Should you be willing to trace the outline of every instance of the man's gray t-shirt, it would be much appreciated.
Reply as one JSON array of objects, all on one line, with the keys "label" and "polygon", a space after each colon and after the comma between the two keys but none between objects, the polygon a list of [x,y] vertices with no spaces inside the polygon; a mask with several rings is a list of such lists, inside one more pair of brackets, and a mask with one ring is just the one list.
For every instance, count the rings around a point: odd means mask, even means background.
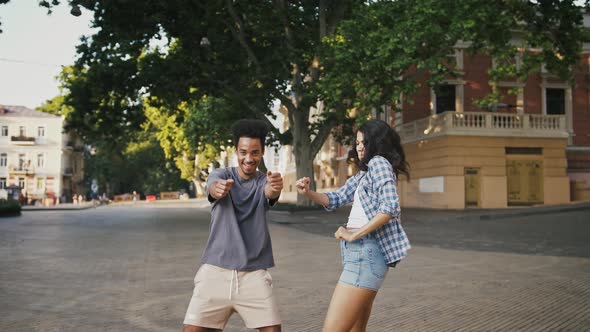
[{"label": "man's gray t-shirt", "polygon": [[237,168],[230,167],[223,169],[216,169],[209,176],[207,182],[207,196],[209,193],[208,188],[215,182],[221,179],[233,179],[234,183],[226,197],[212,202],[210,231],[208,241],[202,257],[202,263],[239,271],[251,271],[270,268],[274,266],[270,235],[268,230],[266,217],[269,206],[269,202],[264,193],[264,188],[267,182],[266,175],[258,171],[251,179],[245,180],[239,176]]}]

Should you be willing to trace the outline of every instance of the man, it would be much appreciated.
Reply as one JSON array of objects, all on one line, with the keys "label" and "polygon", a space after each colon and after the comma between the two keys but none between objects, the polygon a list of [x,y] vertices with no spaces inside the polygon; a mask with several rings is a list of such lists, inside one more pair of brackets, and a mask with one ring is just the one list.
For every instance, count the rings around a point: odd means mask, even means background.
[{"label": "man", "polygon": [[255,328],[263,332],[272,332],[281,331],[281,322],[272,288],[272,279],[267,269],[274,266],[271,242],[266,217],[268,209],[276,203],[283,187],[282,174],[269,172],[265,174],[257,170],[264,152],[264,144],[268,129],[264,122],[255,120],[240,120],[233,125],[232,132],[235,151],[239,166],[216,170],[209,175],[207,185],[208,198],[212,205],[211,212],[211,222],[209,238],[202,256],[202,264],[195,277],[195,288],[184,321],[184,332],[197,332],[222,330],[233,312],[239,313],[248,328]]}]

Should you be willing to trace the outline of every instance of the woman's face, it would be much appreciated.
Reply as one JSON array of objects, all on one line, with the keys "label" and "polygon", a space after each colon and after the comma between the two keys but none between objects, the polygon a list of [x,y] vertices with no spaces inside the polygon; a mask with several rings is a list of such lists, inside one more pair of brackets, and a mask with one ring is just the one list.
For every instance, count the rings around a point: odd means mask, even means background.
[{"label": "woman's face", "polygon": [[363,160],[365,155],[364,136],[362,132],[358,131],[357,133],[356,140],[356,149],[359,160]]}]

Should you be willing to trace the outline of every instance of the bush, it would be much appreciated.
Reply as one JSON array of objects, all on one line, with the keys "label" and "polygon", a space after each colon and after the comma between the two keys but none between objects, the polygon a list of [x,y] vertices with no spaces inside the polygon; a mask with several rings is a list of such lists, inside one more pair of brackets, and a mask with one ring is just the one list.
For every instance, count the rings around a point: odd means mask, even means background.
[{"label": "bush", "polygon": [[21,213],[21,207],[19,203],[17,202],[18,201],[1,199],[0,202],[0,217],[7,216],[13,216],[20,215]]}]

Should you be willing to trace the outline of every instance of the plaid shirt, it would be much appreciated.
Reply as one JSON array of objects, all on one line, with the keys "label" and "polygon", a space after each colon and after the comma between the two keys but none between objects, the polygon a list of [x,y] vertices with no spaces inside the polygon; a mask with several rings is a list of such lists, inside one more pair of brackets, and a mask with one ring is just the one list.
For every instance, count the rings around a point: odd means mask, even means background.
[{"label": "plaid shirt", "polygon": [[392,216],[389,222],[373,232],[379,243],[387,263],[392,266],[407,255],[407,250],[411,248],[409,241],[401,225],[400,218],[400,213],[399,197],[396,190],[397,178],[390,163],[383,156],[375,156],[369,162],[367,171],[361,171],[347,180],[345,184],[335,192],[327,192],[329,202],[328,209],[333,209],[353,201],[355,190],[359,187],[359,198],[364,211],[370,221],[379,213],[383,213]]}]

